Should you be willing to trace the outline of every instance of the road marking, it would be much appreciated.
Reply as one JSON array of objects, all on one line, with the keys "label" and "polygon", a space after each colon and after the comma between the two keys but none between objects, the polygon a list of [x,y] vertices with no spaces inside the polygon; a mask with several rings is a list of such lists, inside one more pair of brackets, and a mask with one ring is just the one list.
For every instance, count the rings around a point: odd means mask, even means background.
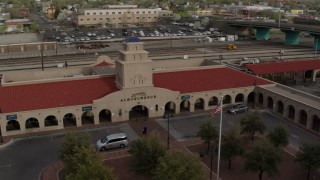
[{"label": "road marking", "polygon": [[293,134],[291,136],[295,138],[299,139],[301,138]]},{"label": "road marking", "polygon": [[6,164],[8,165],[0,165],[0,168],[7,167],[11,167],[11,164]]}]

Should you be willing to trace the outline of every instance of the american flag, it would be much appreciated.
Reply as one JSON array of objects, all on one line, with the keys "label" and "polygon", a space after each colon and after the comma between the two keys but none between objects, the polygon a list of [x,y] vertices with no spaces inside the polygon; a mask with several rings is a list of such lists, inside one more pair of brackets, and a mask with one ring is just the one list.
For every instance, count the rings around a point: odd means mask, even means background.
[{"label": "american flag", "polygon": [[222,108],[221,106],[221,102],[220,102],[217,107],[212,110],[211,114],[212,118],[214,117],[216,113],[220,112]]}]

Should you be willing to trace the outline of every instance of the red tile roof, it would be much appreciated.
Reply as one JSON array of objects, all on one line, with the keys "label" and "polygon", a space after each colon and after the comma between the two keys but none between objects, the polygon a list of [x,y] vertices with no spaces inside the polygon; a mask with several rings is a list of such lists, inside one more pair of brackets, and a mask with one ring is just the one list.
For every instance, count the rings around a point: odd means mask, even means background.
[{"label": "red tile roof", "polygon": [[102,62],[94,66],[110,66],[115,65],[107,62]]},{"label": "red tile roof", "polygon": [[229,68],[217,68],[215,69],[209,69],[199,70],[185,71],[173,72],[161,73],[157,73],[153,75],[153,82],[155,87],[166,88],[175,91],[180,91],[181,93],[200,92],[205,91],[225,89],[241,87],[252,86],[256,81],[256,85],[272,84],[270,82],[245,73],[233,70]]},{"label": "red tile roof", "polygon": [[[115,77],[107,77],[109,78],[92,79],[65,81],[23,85],[0,87],[0,109],[2,113],[6,113],[42,109],[69,106],[87,104],[91,104],[93,100],[101,98],[111,93],[119,90],[115,84]],[[252,86],[256,81],[256,85],[270,84],[271,82],[240,72],[227,68],[218,68],[214,69],[210,69],[157,73],[153,74],[153,82],[155,86],[185,93],[198,92],[223,89]]]},{"label": "red tile roof", "polygon": [[251,64],[247,64],[246,67],[255,74],[258,75],[270,74],[288,72],[299,72],[309,70],[313,70],[320,69],[320,60],[307,60],[303,61],[297,61],[277,62],[271,63]]},{"label": "red tile roof", "polygon": [[0,109],[2,113],[15,112],[31,110],[51,108],[77,105],[86,104],[91,104],[93,100],[98,99],[108,94],[118,90],[114,83],[115,79],[114,77],[109,77],[107,78],[95,79],[77,80],[56,82],[35,84],[0,87]]}]

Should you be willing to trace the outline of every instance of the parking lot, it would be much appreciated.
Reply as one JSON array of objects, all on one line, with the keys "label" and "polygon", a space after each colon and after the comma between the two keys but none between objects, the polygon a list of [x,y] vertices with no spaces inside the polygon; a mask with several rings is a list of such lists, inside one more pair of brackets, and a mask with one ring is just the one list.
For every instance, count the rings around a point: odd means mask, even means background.
[{"label": "parking lot", "polygon": [[78,42],[82,41],[103,40],[108,40],[118,38],[122,38],[126,36],[151,37],[171,37],[194,36],[219,36],[222,34],[216,29],[211,29],[211,31],[203,29],[195,30],[187,24],[167,24],[165,25],[158,25],[154,27],[142,27],[132,26],[124,28],[95,28],[75,29],[71,31],[57,31],[57,29],[46,30],[44,37],[45,40],[48,41],[56,40],[60,42]]}]

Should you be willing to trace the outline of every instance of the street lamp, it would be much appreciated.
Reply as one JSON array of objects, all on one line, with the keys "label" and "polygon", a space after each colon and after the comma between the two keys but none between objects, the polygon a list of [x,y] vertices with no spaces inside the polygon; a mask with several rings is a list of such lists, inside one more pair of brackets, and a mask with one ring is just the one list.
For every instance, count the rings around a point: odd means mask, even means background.
[{"label": "street lamp", "polygon": [[316,58],[317,54],[318,42],[318,38],[315,37],[315,51],[314,58]]},{"label": "street lamp", "polygon": [[210,180],[212,180],[212,176],[213,166],[213,162],[214,156],[213,151],[214,153],[213,148],[213,144],[211,148],[210,162]]},{"label": "street lamp", "polygon": [[203,54],[203,59],[205,60],[206,46],[205,42],[203,45],[203,51],[204,49]]},{"label": "street lamp", "polygon": [[223,56],[221,55],[219,55],[220,63],[220,65],[223,59]]},{"label": "street lamp", "polygon": [[41,44],[41,63],[42,71],[44,71],[44,66],[43,53],[43,48]]},{"label": "street lamp", "polygon": [[163,119],[167,118],[167,150],[171,149],[170,148],[170,132],[169,134],[170,131],[169,129],[170,125],[169,127],[170,123],[169,125],[170,119],[170,117],[173,117],[173,114],[169,111],[165,111],[163,118],[165,118]]},{"label": "street lamp", "polygon": [[280,50],[280,52],[279,50],[280,60],[282,60],[282,55],[284,55],[284,50]]}]

